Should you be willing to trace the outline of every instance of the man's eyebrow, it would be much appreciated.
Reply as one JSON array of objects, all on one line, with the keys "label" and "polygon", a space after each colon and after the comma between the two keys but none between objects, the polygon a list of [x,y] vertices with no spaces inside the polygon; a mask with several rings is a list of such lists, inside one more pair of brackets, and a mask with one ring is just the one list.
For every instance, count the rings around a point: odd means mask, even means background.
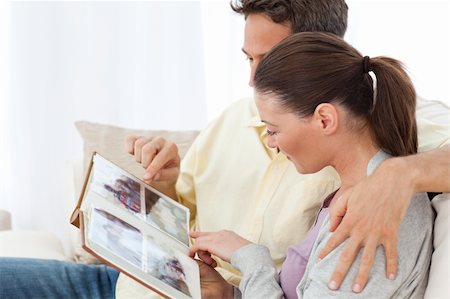
[{"label": "man's eyebrow", "polygon": [[258,58],[262,58],[266,53],[261,54],[257,54],[251,55],[243,48],[241,49],[244,54],[248,57]]}]

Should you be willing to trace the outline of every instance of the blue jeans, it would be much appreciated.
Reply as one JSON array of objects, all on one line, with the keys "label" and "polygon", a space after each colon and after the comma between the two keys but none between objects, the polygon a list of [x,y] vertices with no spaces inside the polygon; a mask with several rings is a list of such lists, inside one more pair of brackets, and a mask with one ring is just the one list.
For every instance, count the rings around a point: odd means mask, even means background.
[{"label": "blue jeans", "polygon": [[89,298],[115,298],[115,288],[119,273],[118,271],[110,267],[102,265],[85,265],[68,262],[51,260],[20,258],[0,258],[0,298],[15,298],[20,299],[25,298],[72,298],[76,299]]}]

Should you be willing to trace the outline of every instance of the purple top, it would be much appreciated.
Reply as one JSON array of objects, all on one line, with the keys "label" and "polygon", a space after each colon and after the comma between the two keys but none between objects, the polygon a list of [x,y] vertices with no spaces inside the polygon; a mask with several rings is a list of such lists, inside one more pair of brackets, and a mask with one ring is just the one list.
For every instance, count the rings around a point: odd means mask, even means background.
[{"label": "purple top", "polygon": [[303,241],[296,245],[289,247],[286,258],[282,266],[280,274],[280,283],[286,299],[297,299],[297,294],[296,289],[304,274],[311,252],[313,246],[323,222],[328,214],[329,205],[337,191],[337,189],[326,198],[318,215],[314,226],[310,230]]}]

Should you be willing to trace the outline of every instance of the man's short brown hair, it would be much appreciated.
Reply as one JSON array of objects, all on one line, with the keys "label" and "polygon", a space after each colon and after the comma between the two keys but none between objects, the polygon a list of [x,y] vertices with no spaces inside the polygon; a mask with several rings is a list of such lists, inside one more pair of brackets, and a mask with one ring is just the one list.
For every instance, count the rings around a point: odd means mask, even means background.
[{"label": "man's short brown hair", "polygon": [[270,17],[273,22],[278,23],[290,22],[293,33],[304,32],[328,32],[343,37],[345,34],[347,26],[347,16],[348,8],[344,0],[237,0],[230,3],[233,10],[238,13],[244,14],[245,18],[251,14],[262,13]]}]

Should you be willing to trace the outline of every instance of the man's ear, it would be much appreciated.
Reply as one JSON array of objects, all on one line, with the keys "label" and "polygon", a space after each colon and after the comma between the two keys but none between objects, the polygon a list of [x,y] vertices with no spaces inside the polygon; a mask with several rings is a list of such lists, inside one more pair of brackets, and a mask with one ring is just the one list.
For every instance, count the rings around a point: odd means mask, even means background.
[{"label": "man's ear", "polygon": [[333,133],[337,130],[339,123],[339,117],[338,112],[334,104],[328,103],[320,103],[316,108],[314,112],[314,117],[317,122],[316,122],[324,134],[328,135]]}]

